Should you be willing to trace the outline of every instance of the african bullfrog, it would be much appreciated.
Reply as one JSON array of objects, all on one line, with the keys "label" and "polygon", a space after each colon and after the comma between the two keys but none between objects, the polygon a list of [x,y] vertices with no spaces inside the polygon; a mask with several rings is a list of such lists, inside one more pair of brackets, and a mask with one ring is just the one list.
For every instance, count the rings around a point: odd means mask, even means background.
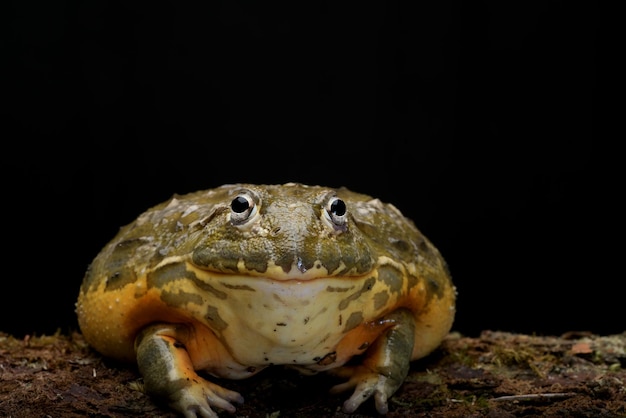
[{"label": "african bullfrog", "polygon": [[245,379],[272,365],[285,365],[309,374],[327,371],[346,380],[331,389],[333,393],[353,390],[342,408],[350,414],[369,398],[373,398],[378,413],[387,413],[389,400],[406,378],[411,361],[424,357],[436,349],[452,327],[455,313],[456,291],[444,260],[436,248],[394,205],[345,189],[289,183],[280,185],[233,184],[177,196],[148,210],[120,231],[93,260],[83,280],[76,307],[80,328],[87,342],[103,355],[137,364],[147,394],[161,398],[186,417],[217,417],[215,408],[231,412],[244,398],[238,393],[211,382],[210,376],[228,379]]}]

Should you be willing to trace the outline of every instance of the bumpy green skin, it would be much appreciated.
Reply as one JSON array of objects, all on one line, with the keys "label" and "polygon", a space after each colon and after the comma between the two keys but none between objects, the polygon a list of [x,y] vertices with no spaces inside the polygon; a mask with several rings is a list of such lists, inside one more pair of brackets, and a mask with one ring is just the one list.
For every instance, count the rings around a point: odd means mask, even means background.
[{"label": "bumpy green skin", "polygon": [[[372,396],[380,413],[387,413],[387,399],[398,389],[408,372],[410,361],[425,356],[437,347],[453,325],[456,293],[443,258],[432,244],[394,206],[344,188],[336,189],[291,183],[280,185],[236,184],[179,196],[150,209],[119,232],[94,260],[85,276],[78,298],[77,313],[82,332],[89,343],[104,355],[137,362],[149,394],[164,398],[185,416],[216,417],[212,407],[234,412],[233,403],[243,402],[242,396],[199,377],[197,371],[232,379],[246,378],[271,365],[287,365],[308,374],[327,370],[348,380],[332,389],[336,392],[354,388],[353,395],[343,404],[344,411],[351,412]],[[346,362],[359,354],[363,360],[358,366],[345,367]]]}]

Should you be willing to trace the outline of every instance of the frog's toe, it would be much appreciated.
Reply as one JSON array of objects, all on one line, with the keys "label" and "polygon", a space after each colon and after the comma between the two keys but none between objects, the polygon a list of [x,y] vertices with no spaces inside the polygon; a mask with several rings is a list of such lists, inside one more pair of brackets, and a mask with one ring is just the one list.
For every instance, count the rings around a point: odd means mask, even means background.
[{"label": "frog's toe", "polygon": [[196,418],[199,416],[203,418],[216,418],[219,416],[212,410],[212,406],[226,411],[232,413],[236,412],[236,408],[232,403],[242,404],[244,400],[242,396],[237,392],[226,389],[220,386],[207,381],[204,381],[181,389],[177,398],[172,399],[171,403],[174,408],[182,412],[186,418]]},{"label": "frog's toe", "polygon": [[209,382],[205,382],[205,392],[210,404],[229,412],[235,412],[236,408],[231,403],[243,404],[244,398],[237,392],[226,389],[218,385]]},{"label": "frog's toe", "polygon": [[388,411],[388,398],[396,391],[398,384],[388,377],[372,371],[364,367],[357,367],[355,368],[341,368],[336,370],[333,374],[340,377],[344,377],[349,376],[349,380],[343,383],[336,385],[331,388],[331,393],[336,394],[354,388],[354,392],[344,403],[342,408],[343,412],[350,414],[354,412],[365,401],[373,396],[378,414],[386,414]]},{"label": "frog's toe", "polygon": [[386,378],[380,375],[373,375],[362,379],[355,385],[355,389],[352,395],[344,403],[342,409],[344,412],[350,414],[356,411],[356,410],[361,404],[374,395],[377,411],[381,414],[386,414],[388,411],[386,388],[385,384]]}]

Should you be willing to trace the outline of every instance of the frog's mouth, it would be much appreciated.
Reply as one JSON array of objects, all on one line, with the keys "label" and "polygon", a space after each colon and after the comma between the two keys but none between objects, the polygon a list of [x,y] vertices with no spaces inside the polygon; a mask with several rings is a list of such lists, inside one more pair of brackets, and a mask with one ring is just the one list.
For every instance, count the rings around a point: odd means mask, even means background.
[{"label": "frog's mouth", "polygon": [[367,252],[355,253],[350,251],[342,253],[337,252],[333,254],[323,253],[324,257],[311,258],[292,254],[280,257],[268,257],[268,254],[254,253],[247,253],[245,257],[241,257],[241,251],[236,255],[227,251],[217,251],[211,248],[204,248],[193,252],[191,263],[202,270],[220,273],[264,277],[276,280],[308,280],[327,277],[362,276],[372,271],[375,261]]},{"label": "frog's mouth", "polygon": [[266,267],[262,269],[249,268],[243,261],[239,262],[236,269],[216,269],[204,266],[195,266],[205,271],[227,275],[233,275],[253,277],[262,277],[267,279],[280,281],[299,280],[305,281],[316,279],[338,277],[359,277],[372,271],[360,272],[353,268],[349,269],[343,262],[334,270],[330,271],[322,262],[316,262],[312,268],[307,268],[298,260],[292,264],[291,268],[286,269],[282,266],[277,265],[271,261],[268,262]]}]

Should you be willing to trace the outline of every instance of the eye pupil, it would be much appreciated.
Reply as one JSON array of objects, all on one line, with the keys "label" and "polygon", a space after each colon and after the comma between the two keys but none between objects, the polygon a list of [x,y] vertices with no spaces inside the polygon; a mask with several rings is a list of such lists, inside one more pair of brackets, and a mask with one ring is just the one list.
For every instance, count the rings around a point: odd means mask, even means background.
[{"label": "eye pupil", "polygon": [[238,196],[232,200],[231,205],[231,209],[236,213],[243,213],[249,209],[250,207],[250,203],[245,197],[241,196]]},{"label": "eye pupil", "polygon": [[348,219],[347,214],[348,210],[345,201],[335,196],[330,196],[325,204],[324,218],[337,234],[347,231],[347,223]]},{"label": "eye pupil", "polygon": [[336,199],[331,203],[330,208],[330,212],[335,215],[338,216],[342,216],[346,214],[346,206],[343,200],[339,199]]}]

